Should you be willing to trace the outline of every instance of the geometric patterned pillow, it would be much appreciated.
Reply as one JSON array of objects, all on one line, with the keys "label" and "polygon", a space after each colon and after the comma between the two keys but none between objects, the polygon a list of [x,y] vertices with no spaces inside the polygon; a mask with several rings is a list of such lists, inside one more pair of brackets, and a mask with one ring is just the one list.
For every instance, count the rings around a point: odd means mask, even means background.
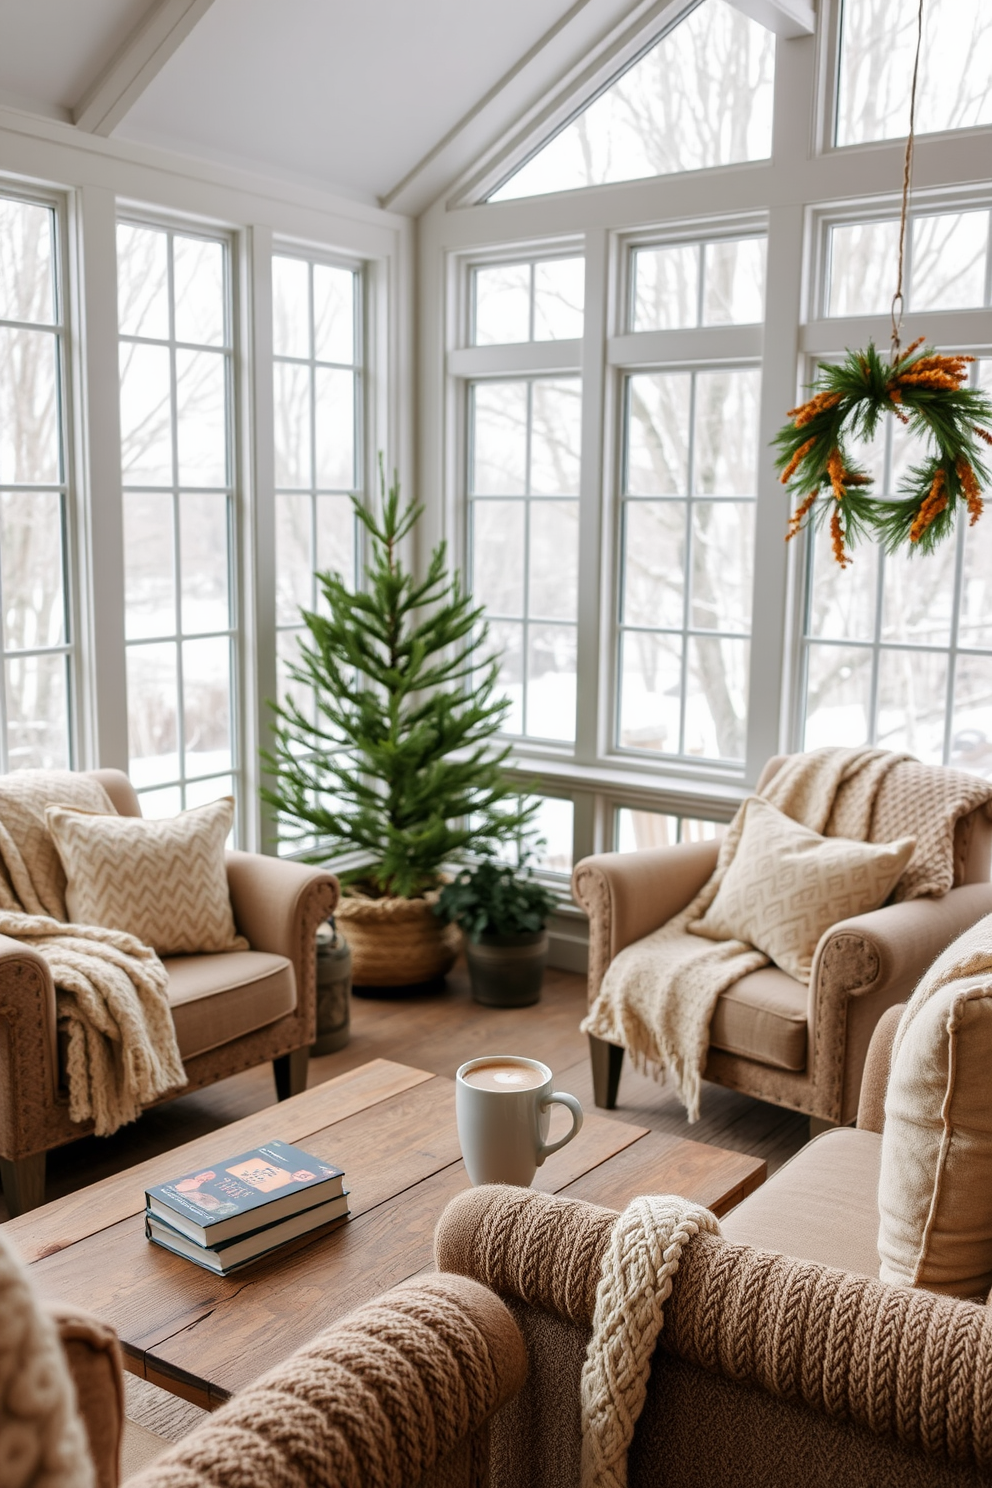
[{"label": "geometric patterned pillow", "polygon": [[809,983],[815,949],[823,934],[841,920],[877,909],[885,902],[913,854],[917,839],[909,837],[891,843],[873,844],[837,837],[824,837],[783,814],[762,797],[754,796],[745,801],[742,834],[734,857],[706,914],[689,927],[693,932],[715,940],[742,940],[766,954],[772,962],[798,980]]},{"label": "geometric patterned pillow", "polygon": [[67,876],[66,903],[71,922],[127,931],[162,955],[217,952],[247,948],[247,942],[236,933],[227,880],[224,846],[234,820],[234,798],[229,796],[169,819],[149,821],[139,817],[99,815],[57,806],[47,808],[46,819]]}]

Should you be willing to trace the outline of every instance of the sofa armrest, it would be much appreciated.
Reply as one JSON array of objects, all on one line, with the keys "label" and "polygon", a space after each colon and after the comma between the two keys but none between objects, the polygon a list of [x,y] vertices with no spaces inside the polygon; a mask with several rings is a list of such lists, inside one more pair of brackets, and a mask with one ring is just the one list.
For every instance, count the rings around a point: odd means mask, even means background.
[{"label": "sofa armrest", "polygon": [[129,1483],[128,1488],[176,1488],[176,1484],[399,1483],[413,1487],[454,1455],[522,1385],[527,1373],[527,1355],[521,1334],[503,1303],[488,1290],[460,1277],[425,1276],[393,1289],[326,1331],[229,1402]]},{"label": "sofa armrest", "polygon": [[[718,1235],[700,1233],[682,1250],[658,1346],[703,1370],[903,1444],[917,1453],[985,1471],[992,1465],[992,1330],[987,1307],[732,1243]],[[462,1193],[447,1205],[434,1235],[437,1263],[471,1275],[504,1294],[583,1328],[591,1328],[602,1261],[616,1216],[609,1210],[536,1192],[493,1185]],[[530,1389],[555,1389],[556,1380],[534,1381]],[[727,1430],[725,1416],[713,1428]]]},{"label": "sofa armrest", "polygon": [[321,868],[271,856],[230,850],[227,855],[228,883],[236,926],[254,949],[294,958],[298,951],[298,933],[301,920],[314,918],[314,927],[335,910],[339,897],[339,885],[336,876]]},{"label": "sofa armrest", "polygon": [[236,926],[253,949],[283,955],[293,963],[297,992],[297,1014],[305,1030],[300,1041],[300,1047],[313,1041],[316,1029],[316,986],[315,937],[318,926],[337,906],[340,891],[337,877],[322,868],[274,857],[231,850],[227,855],[228,883]]},{"label": "sofa armrest", "polygon": [[714,871],[721,846],[716,840],[627,853],[600,854],[583,859],[577,864],[572,877],[573,896],[589,917],[589,967],[588,992],[590,1005],[594,1000],[607,967],[622,949],[652,932],[686,908]]},{"label": "sofa armrest", "polygon": [[98,1488],[117,1488],[125,1409],[122,1360],[118,1338],[113,1328],[88,1314],[58,1303],[45,1305],[56,1326],[75,1388],[80,1415],[86,1430]]},{"label": "sofa armrest", "polygon": [[809,1020],[816,1082],[832,1078],[838,1086],[826,1104],[819,1099],[820,1112],[843,1124],[855,1117],[869,1042],[879,1019],[887,1009],[908,999],[922,975],[956,937],[992,911],[992,883],[959,886],[940,898],[924,897],[895,904],[836,923],[820,940],[814,959],[810,984]]},{"label": "sofa armrest", "polygon": [[58,1070],[56,1003],[54,983],[46,960],[26,943],[0,934],[0,1157],[14,1162],[48,1147],[45,1118],[58,1101]]}]

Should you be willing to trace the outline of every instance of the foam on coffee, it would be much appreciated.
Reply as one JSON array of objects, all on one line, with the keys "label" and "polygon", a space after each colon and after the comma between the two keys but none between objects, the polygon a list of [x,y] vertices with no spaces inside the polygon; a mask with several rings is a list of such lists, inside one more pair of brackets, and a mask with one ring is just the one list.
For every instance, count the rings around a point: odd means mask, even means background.
[{"label": "foam on coffee", "polygon": [[523,1064],[495,1060],[475,1067],[462,1077],[465,1083],[477,1089],[501,1092],[511,1092],[535,1089],[544,1084],[546,1078],[539,1069]]}]

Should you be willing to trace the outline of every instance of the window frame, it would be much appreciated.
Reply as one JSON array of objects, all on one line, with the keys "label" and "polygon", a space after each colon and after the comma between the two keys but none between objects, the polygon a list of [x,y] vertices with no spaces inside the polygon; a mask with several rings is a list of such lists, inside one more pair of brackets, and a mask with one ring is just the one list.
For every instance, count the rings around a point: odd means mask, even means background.
[{"label": "window frame", "polygon": [[[168,636],[129,638],[126,634],[126,600],[123,642],[125,676],[128,653],[136,645],[175,644],[177,657],[177,759],[180,767],[176,777],[135,789],[139,799],[152,792],[179,788],[181,809],[185,811],[187,785],[230,778],[235,799],[234,846],[239,846],[248,833],[249,806],[244,797],[249,777],[246,668],[255,662],[248,654],[251,638],[245,610],[242,564],[245,514],[245,458],[240,435],[243,390],[240,372],[242,362],[240,297],[243,268],[237,233],[232,229],[165,211],[120,202],[115,215],[115,234],[124,225],[168,234],[169,338],[138,338],[115,329],[117,347],[126,342],[168,346],[170,357],[170,439],[174,478],[168,490],[172,502],[176,631]],[[174,252],[171,239],[177,236],[219,243],[223,250],[225,339],[221,348],[225,370],[225,425],[227,480],[223,486],[209,489],[225,496],[227,503],[227,565],[229,625],[227,630],[187,634],[182,628],[182,583],[179,532],[179,503],[182,491],[206,489],[185,486],[178,480],[178,409],[175,397],[175,353],[185,345],[202,350],[198,343],[181,343],[175,335]],[[229,650],[229,717],[231,761],[230,770],[187,779],[185,761],[185,700],[182,650],[188,639],[227,637]],[[131,487],[125,479],[121,459],[121,529],[124,542],[124,504],[130,491],[165,494],[166,487]],[[130,709],[126,716],[129,731]]]},{"label": "window frame", "polygon": [[[277,239],[273,242],[270,263],[273,274],[276,258],[292,259],[308,265],[308,301],[310,354],[305,358],[290,357],[276,352],[273,338],[271,353],[273,377],[277,363],[307,366],[310,382],[310,445],[312,481],[304,487],[281,487],[273,474],[273,498],[276,505],[281,494],[306,496],[310,504],[311,551],[316,562],[316,503],[320,493],[347,496],[346,492],[322,492],[316,482],[315,432],[317,415],[314,382],[317,366],[343,367],[347,364],[319,362],[314,355],[313,267],[317,265],[349,271],[355,276],[354,301],[355,330],[354,345],[356,359],[349,369],[353,372],[356,391],[353,428],[356,483],[354,493],[366,506],[370,500],[375,473],[370,444],[372,419],[369,404],[369,266],[366,260]],[[358,519],[353,517],[354,584],[361,584],[365,550],[363,531]],[[280,667],[278,656],[279,638],[285,634],[305,635],[306,628],[301,622],[293,625],[280,622],[277,597],[274,618],[276,657],[277,693]],[[311,607],[315,609],[318,603],[315,567],[311,575]],[[274,553],[275,580],[278,592],[278,556]],[[274,443],[275,401],[273,388],[272,416]]]},{"label": "window frame", "polygon": [[[70,246],[72,240],[69,202],[65,193],[32,186],[0,176],[0,196],[52,211],[52,248],[54,323],[38,327],[50,332],[55,338],[57,375],[55,387],[61,480],[55,483],[39,483],[32,487],[14,484],[0,485],[0,490],[36,489],[57,492],[60,498],[63,603],[65,639],[59,646],[7,650],[4,623],[0,624],[0,771],[9,771],[7,659],[11,657],[59,654],[63,656],[66,696],[66,768],[78,770],[83,748],[88,702],[81,672],[82,596],[86,587],[81,562],[78,461],[78,417],[76,405],[76,329],[75,284]],[[31,322],[1,321],[5,325],[27,325]],[[0,578],[0,602],[2,606],[2,582]]]}]

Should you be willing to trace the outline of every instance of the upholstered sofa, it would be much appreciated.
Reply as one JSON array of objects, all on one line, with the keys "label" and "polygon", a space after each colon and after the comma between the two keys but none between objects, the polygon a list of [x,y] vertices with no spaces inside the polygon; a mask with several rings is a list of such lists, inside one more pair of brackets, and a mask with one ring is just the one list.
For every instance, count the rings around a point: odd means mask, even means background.
[{"label": "upholstered sofa", "polygon": [[[188,1083],[173,1094],[195,1090],[267,1061],[273,1063],[279,1099],[306,1088],[308,1048],[316,1033],[315,938],[318,925],[336,906],[339,890],[335,876],[317,868],[256,854],[233,851],[227,855],[228,882],[236,928],[249,942],[250,950],[166,958],[171,1009]],[[26,944],[0,935],[0,1179],[9,1211],[15,1215],[44,1201],[45,1152],[88,1134],[92,1127],[70,1121],[64,1081],[64,1054],[57,1031],[54,986],[44,959]],[[126,775],[113,769],[93,772],[121,815],[140,816],[140,804]]]},{"label": "upholstered sofa", "polygon": [[[838,922],[824,934],[818,944],[808,987],[772,964],[743,977],[719,997],[710,1026],[710,1048],[703,1078],[812,1117],[815,1127],[852,1122],[856,1114],[866,1051],[875,1026],[886,1009],[906,999],[924,971],[946,945],[992,910],[992,886],[989,882],[992,818],[984,806],[959,819],[954,836],[954,885],[943,898],[917,898]],[[589,1004],[594,1002],[608,966],[621,950],[667,923],[690,903],[716,868],[719,842],[709,841],[627,853],[600,854],[580,861],[573,874],[573,896],[589,916]],[[616,1106],[624,1049],[590,1037],[595,1102],[606,1109]],[[760,792],[785,760],[779,755],[768,762],[757,784]]]},{"label": "upholstered sofa", "polygon": [[[948,1488],[992,1483],[992,1307],[878,1281],[878,1182],[884,1094],[899,1008],[880,1021],[866,1064],[857,1129],[830,1130],[814,1140],[722,1221],[722,1236],[699,1234],[684,1249],[652,1364],[648,1393],[629,1457],[629,1488],[677,1483],[687,1488],[797,1488]],[[493,1418],[492,1488],[564,1488],[579,1481],[579,1377],[590,1331],[601,1260],[616,1215],[594,1205],[491,1186],[470,1191],[451,1201],[435,1232],[438,1267],[483,1281],[505,1298],[526,1340],[532,1368],[522,1393]]]},{"label": "upholstered sofa", "polygon": [[504,1304],[490,1291],[460,1277],[427,1276],[393,1289],[322,1333],[207,1420],[175,1446],[126,1420],[120,1350],[113,1329],[82,1313],[55,1312],[89,1444],[98,1488],[118,1488],[122,1458],[131,1488],[175,1488],[176,1483],[245,1484],[353,1483],[433,1488],[485,1488],[489,1451],[488,1420],[521,1387],[528,1367],[522,1339]]}]

